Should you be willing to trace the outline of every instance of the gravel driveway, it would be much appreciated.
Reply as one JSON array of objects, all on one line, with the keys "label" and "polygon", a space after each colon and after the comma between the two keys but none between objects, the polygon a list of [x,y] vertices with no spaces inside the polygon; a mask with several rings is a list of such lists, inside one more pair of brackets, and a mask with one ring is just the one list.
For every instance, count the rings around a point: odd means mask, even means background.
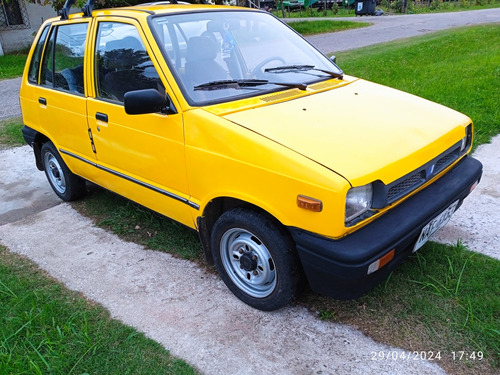
[{"label": "gravel driveway", "polygon": [[[437,364],[425,361],[371,361],[372,353],[383,350],[401,350],[377,343],[350,327],[319,320],[314,314],[297,307],[288,307],[272,313],[265,313],[250,308],[237,300],[216,276],[208,274],[188,261],[180,260],[164,253],[147,250],[136,244],[128,243],[101,229],[93,226],[90,220],[76,213],[70,206],[55,199],[43,173],[36,170],[30,147],[24,146],[17,149],[0,151],[0,242],[13,251],[27,256],[71,289],[79,291],[108,309],[114,317],[138,329],[164,345],[173,354],[184,359],[206,374],[445,374]],[[456,222],[440,232],[449,232],[449,239],[454,242],[458,233],[473,250],[487,251],[495,249],[490,255],[500,258],[498,209],[500,200],[500,137],[496,137],[493,144],[481,146],[476,153],[485,166],[485,178],[468,200],[469,207],[462,208],[452,219]],[[434,15],[421,16],[377,17],[379,24],[387,25],[405,19],[404,24],[421,23],[421,30],[432,29],[425,19],[434,20]],[[16,95],[14,91],[20,80],[0,81],[0,97],[3,104]],[[13,104],[0,106],[0,118],[15,115],[20,110]],[[321,49],[326,52],[340,51],[338,33]],[[496,14],[496,22],[500,22],[500,9],[477,11],[481,19],[492,13]],[[462,13],[452,13],[447,19],[463,18]],[[364,39],[364,30],[357,31],[358,39]],[[469,18],[477,12],[462,12]],[[423,348],[434,351],[440,348]]]}]

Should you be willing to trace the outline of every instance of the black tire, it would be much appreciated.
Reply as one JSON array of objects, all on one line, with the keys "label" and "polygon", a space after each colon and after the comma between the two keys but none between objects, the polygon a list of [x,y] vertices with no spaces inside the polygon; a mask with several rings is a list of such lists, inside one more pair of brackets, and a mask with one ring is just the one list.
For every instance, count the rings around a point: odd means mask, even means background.
[{"label": "black tire", "polygon": [[82,197],[86,193],[85,180],[80,177],[73,174],[68,168],[59,154],[52,142],[47,142],[42,145],[41,152],[41,158],[45,173],[48,180],[55,193],[64,201],[72,201]]},{"label": "black tire", "polygon": [[300,264],[294,244],[286,230],[271,218],[257,212],[242,208],[237,208],[223,214],[216,222],[212,230],[211,246],[214,262],[220,276],[229,289],[241,300],[254,308],[265,311],[270,311],[278,309],[288,304],[294,297],[300,284],[302,275]]}]

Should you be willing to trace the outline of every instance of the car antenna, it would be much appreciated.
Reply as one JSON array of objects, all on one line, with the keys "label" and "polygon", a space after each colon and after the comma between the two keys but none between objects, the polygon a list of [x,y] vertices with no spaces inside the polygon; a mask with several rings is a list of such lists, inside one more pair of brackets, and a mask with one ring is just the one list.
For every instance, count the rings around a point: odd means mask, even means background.
[{"label": "car antenna", "polygon": [[81,9],[83,13],[83,17],[90,17],[92,16],[92,12],[95,0],[88,0],[87,2],[82,9]]},{"label": "car antenna", "polygon": [[70,9],[75,2],[77,0],[66,0],[66,1],[63,8],[58,12],[58,14],[61,18],[61,20],[67,20],[69,15]]}]

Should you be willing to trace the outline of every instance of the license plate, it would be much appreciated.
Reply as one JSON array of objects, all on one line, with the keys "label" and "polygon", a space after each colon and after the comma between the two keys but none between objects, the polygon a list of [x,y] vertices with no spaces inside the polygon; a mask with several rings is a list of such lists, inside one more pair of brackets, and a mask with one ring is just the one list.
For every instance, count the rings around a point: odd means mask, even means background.
[{"label": "license plate", "polygon": [[446,209],[436,217],[429,222],[422,230],[418,239],[414,247],[413,252],[417,251],[421,247],[425,244],[432,235],[433,234],[446,225],[455,211],[459,201],[453,203]]}]

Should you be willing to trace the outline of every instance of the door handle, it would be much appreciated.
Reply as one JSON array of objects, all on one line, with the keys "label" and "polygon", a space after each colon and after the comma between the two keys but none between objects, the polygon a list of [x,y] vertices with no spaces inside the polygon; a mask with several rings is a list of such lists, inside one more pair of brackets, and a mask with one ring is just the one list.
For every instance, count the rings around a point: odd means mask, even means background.
[{"label": "door handle", "polygon": [[98,120],[104,122],[108,123],[108,115],[103,113],[98,112],[97,111],[95,116],[97,121]]},{"label": "door handle", "polygon": [[47,100],[45,98],[41,97],[39,97],[38,102],[43,105],[47,105]]}]

